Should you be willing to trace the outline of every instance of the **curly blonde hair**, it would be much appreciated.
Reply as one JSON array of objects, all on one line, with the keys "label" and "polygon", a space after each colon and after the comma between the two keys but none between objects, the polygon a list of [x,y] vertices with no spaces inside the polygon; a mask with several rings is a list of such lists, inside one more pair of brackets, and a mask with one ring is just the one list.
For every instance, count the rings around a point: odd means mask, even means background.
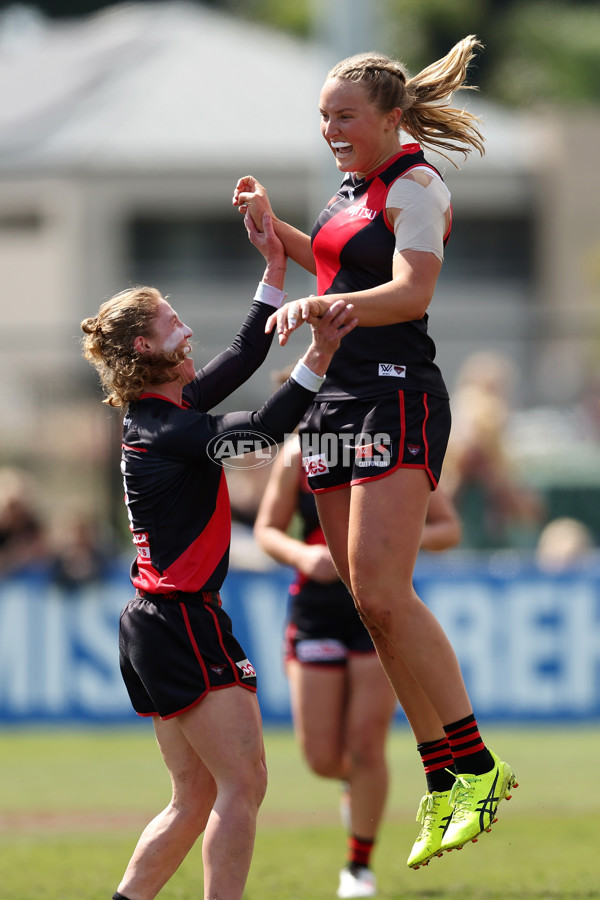
[{"label": "curly blonde hair", "polygon": [[477,49],[483,48],[483,44],[473,35],[469,35],[455,45],[446,56],[425,68],[416,76],[410,78],[403,63],[379,53],[361,53],[343,60],[335,65],[328,74],[328,78],[342,79],[361,84],[366,88],[370,102],[374,103],[383,113],[396,108],[402,109],[401,128],[425,146],[431,147],[450,159],[444,151],[459,151],[466,157],[473,148],[484,155],[484,139],[479,128],[480,119],[466,110],[450,106],[451,95],[458,89],[477,90],[475,86],[465,84],[468,66]]},{"label": "curly blonde hair", "polygon": [[166,353],[139,353],[134,346],[136,336],[151,337],[154,331],[154,322],[159,301],[163,298],[159,290],[151,287],[137,286],[118,293],[102,304],[96,316],[86,318],[81,322],[83,355],[97,370],[106,395],[103,402],[112,407],[122,407],[138,399],[146,385],[165,383],[176,380],[178,376],[174,368],[182,362],[185,357],[183,350]]}]

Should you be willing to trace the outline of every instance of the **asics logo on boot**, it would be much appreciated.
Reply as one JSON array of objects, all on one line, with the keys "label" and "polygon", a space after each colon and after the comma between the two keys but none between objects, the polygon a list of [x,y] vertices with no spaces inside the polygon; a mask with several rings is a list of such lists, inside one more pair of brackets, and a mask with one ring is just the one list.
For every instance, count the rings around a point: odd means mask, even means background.
[{"label": "asics logo on boot", "polygon": [[[488,795],[484,798],[478,801],[476,812],[479,812],[479,819],[481,831],[493,823],[494,814],[501,797],[495,795],[495,790],[498,782],[499,772],[497,771]],[[489,816],[489,822],[485,823],[485,816]]]},{"label": "asics logo on boot", "polygon": [[442,818],[438,827],[442,833],[442,839],[445,834],[450,824],[452,817],[452,813],[449,815]]}]

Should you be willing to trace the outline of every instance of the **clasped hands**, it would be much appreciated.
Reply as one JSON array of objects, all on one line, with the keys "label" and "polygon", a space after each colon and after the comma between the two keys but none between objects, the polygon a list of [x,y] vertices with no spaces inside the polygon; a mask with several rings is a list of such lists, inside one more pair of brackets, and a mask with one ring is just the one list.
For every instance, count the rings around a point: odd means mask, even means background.
[{"label": "clasped hands", "polygon": [[305,322],[316,326],[330,305],[319,299],[312,297],[307,297],[286,303],[269,317],[264,330],[269,334],[275,326],[281,347],[286,344],[291,333],[298,328]]}]

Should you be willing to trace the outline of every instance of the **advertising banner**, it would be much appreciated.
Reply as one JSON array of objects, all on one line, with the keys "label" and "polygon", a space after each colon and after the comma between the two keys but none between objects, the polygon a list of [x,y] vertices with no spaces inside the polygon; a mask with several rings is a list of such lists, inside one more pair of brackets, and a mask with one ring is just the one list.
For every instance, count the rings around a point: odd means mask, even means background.
[{"label": "advertising banner", "polygon": [[[458,655],[473,704],[480,718],[508,721],[600,720],[600,570],[589,569],[560,575],[545,575],[531,566],[512,566],[509,560],[458,564],[446,558],[443,563],[420,562],[415,580],[418,593],[441,621]],[[7,723],[94,721],[116,723],[136,720],[121,680],[118,663],[118,624],[121,608],[133,594],[125,566],[107,580],[65,595],[40,574],[0,581],[0,721]],[[233,620],[235,633],[257,671],[262,714],[266,723],[290,723],[289,694],[282,661],[282,642],[286,613],[286,596],[291,574],[286,568],[269,572],[231,571],[222,590],[223,605]]]}]

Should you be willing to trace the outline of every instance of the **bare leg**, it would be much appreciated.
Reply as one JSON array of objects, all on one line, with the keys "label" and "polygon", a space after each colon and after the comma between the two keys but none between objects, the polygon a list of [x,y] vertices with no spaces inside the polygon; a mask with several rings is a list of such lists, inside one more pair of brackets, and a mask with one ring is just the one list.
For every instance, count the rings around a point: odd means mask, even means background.
[{"label": "bare leg", "polygon": [[402,692],[407,667],[430,701],[443,725],[468,716],[472,711],[454,650],[436,618],[415,593],[412,579],[430,495],[430,484],[423,470],[401,469],[387,478],[353,488],[350,509],[349,538],[349,566],[353,595],[371,633],[384,667],[393,686]]},{"label": "bare leg", "polygon": [[295,731],[308,764],[314,773],[323,777],[348,780],[350,789],[351,832],[365,839],[375,839],[382,818],[388,791],[388,771],[385,756],[386,737],[396,708],[396,698],[376,654],[358,654],[351,657],[346,667],[311,666],[303,665],[294,660],[288,662],[287,668],[290,684]]},{"label": "bare leg", "polygon": [[[385,479],[317,496],[319,514],[329,547],[340,575],[352,592],[363,620],[370,631],[382,664],[410,723],[418,743],[444,737],[443,725],[470,714],[471,708],[453,649],[437,620],[417,596],[412,586],[412,575],[417,556],[431,488],[425,473],[419,470],[401,469]],[[409,522],[411,527],[401,528],[401,522]]]},{"label": "bare leg", "polygon": [[349,762],[345,749],[345,715],[347,684],[345,668],[339,667],[302,665],[294,659],[287,662],[287,673],[290,686],[291,702],[295,733],[309,768],[318,776],[335,779],[347,779],[349,774]]},{"label": "bare leg", "polygon": [[349,761],[350,811],[353,834],[369,839],[375,839],[382,819],[388,792],[389,778],[385,754],[386,739],[397,702],[385,673],[376,654],[351,656],[349,663],[349,686],[346,719],[346,744]]},{"label": "bare leg", "polygon": [[152,900],[177,869],[204,828],[203,849],[205,900],[241,900],[253,852],[257,813],[266,789],[266,770],[259,709],[255,694],[241,688],[233,687],[208,695],[199,705],[174,719],[155,722],[157,738],[173,783],[173,795],[170,805],[147,826],[138,843],[118,890],[132,900]]},{"label": "bare leg", "polygon": [[[397,658],[395,675],[392,686],[408,720],[417,742],[433,741],[444,737],[443,727],[438,714],[419,684],[401,659]],[[316,496],[319,515],[329,548],[341,578],[351,591],[348,551],[348,529],[350,514],[351,488]],[[374,623],[367,623],[363,614],[363,620],[368,626],[382,662],[394,653],[392,648],[385,647],[386,639],[382,633],[378,633],[378,640],[374,637],[376,629]]]},{"label": "bare leg", "polygon": [[118,889],[122,893],[133,900],[146,900],[155,896],[177,869],[205,827],[216,795],[216,786],[212,776],[182,733],[180,726],[176,719],[164,722],[156,718],[155,728],[159,745],[171,777],[172,787],[172,797],[169,805],[148,824],[140,837]]}]

